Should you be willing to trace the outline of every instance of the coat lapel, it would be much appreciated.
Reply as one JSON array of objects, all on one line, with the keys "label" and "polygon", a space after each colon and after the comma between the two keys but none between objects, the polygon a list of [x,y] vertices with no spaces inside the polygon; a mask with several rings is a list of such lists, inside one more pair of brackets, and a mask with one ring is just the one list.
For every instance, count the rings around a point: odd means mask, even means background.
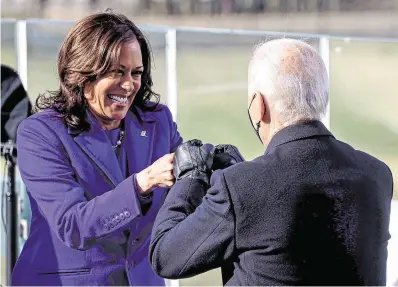
[{"label": "coat lapel", "polygon": [[127,154],[129,173],[130,174],[136,173],[141,171],[152,163],[152,155],[155,136],[156,128],[156,119],[150,115],[146,115],[142,113],[141,116],[143,123],[141,124],[133,113],[129,112],[126,117],[126,121],[125,125],[126,129],[126,142],[125,147]]},{"label": "coat lapel", "polygon": [[120,167],[114,151],[105,132],[97,121],[87,111],[87,116],[91,126],[90,130],[81,133],[74,138],[76,142],[80,147],[90,158],[99,168],[112,183],[115,186],[119,184],[124,178],[122,175]]}]

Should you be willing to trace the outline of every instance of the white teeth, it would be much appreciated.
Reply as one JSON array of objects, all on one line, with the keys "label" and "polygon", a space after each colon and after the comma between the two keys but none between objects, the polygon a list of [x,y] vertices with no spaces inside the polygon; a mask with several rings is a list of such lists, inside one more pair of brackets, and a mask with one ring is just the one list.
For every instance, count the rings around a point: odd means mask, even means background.
[{"label": "white teeth", "polygon": [[109,98],[114,101],[120,103],[124,104],[127,103],[128,98],[126,97],[121,97],[114,95],[108,95]]}]

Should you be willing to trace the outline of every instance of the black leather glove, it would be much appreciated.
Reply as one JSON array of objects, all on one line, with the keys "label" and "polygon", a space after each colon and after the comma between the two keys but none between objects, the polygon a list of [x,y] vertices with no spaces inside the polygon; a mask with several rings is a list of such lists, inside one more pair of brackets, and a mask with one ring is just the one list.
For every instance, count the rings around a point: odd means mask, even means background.
[{"label": "black leather glove", "polygon": [[210,144],[203,145],[201,141],[194,139],[195,140],[190,140],[180,145],[177,149],[174,155],[174,177],[178,180],[186,177],[203,180],[205,183],[209,184],[209,180],[211,175],[214,153],[214,146]]},{"label": "black leather glove", "polygon": [[226,144],[220,144],[222,145],[217,145],[215,148],[215,154],[214,156],[212,169],[214,170],[223,169],[233,165],[239,162],[241,162],[245,161],[245,160],[236,147],[232,145]]}]

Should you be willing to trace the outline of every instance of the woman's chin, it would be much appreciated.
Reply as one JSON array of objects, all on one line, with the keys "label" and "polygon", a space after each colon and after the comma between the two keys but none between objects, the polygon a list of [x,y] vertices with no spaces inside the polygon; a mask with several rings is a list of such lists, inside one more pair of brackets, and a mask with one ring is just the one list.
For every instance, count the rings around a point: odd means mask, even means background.
[{"label": "woman's chin", "polygon": [[118,112],[113,112],[111,116],[109,117],[112,119],[116,121],[118,121],[122,120],[126,117],[127,111],[116,111]]}]

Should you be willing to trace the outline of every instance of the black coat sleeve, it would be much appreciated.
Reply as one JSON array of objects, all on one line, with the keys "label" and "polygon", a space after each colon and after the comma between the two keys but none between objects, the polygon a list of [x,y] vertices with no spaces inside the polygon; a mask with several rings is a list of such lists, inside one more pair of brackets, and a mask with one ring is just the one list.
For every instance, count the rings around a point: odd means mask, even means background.
[{"label": "black coat sleeve", "polygon": [[235,249],[235,240],[234,236],[235,226],[234,214],[225,179],[221,171],[216,178],[212,177],[212,187],[206,191],[207,187],[201,181],[187,178],[177,181],[170,191],[156,218],[153,229],[149,256],[152,267],[157,274],[164,278],[175,279],[189,277],[196,275],[221,266],[225,262],[232,259]]}]

